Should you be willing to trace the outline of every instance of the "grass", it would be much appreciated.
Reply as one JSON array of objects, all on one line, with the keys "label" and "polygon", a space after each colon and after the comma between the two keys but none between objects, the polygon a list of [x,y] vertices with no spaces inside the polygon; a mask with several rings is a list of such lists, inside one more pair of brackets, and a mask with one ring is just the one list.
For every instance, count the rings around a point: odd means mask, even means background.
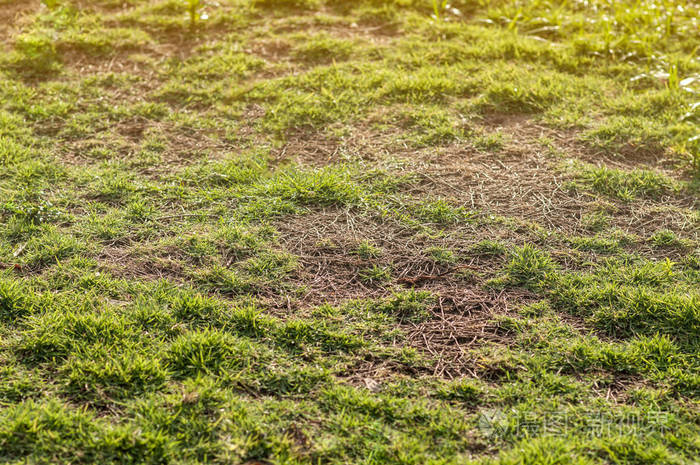
[{"label": "grass", "polygon": [[580,177],[584,182],[597,192],[626,200],[630,200],[639,197],[659,197],[669,192],[677,191],[681,188],[674,180],[649,170],[638,170],[626,171],[604,167],[592,167],[584,166],[581,170]]},{"label": "grass", "polygon": [[0,303],[0,463],[127,463],[604,464],[695,463],[700,452],[698,413],[700,385],[700,215],[698,211],[698,6],[684,1],[559,2],[391,0],[218,0],[119,0],[19,2],[0,0]]}]

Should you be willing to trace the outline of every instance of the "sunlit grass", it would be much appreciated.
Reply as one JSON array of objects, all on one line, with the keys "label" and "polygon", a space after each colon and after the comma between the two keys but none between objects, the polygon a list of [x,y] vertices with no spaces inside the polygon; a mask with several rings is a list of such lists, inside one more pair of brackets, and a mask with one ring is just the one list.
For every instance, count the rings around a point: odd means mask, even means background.
[{"label": "sunlit grass", "polygon": [[0,463],[124,463],[609,464],[694,463],[700,449],[696,407],[700,390],[700,218],[697,212],[697,177],[700,172],[699,4],[690,1],[340,0],[45,0],[41,2],[0,1],[2,48],[0,57]]}]

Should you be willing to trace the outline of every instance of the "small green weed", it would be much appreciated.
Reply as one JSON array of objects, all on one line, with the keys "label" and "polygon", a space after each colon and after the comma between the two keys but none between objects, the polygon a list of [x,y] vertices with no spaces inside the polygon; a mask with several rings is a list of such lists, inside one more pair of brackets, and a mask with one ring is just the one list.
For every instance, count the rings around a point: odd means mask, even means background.
[{"label": "small green weed", "polygon": [[363,239],[356,247],[352,252],[357,255],[364,259],[378,258],[382,253],[381,249],[369,241]]},{"label": "small green weed", "polygon": [[362,281],[369,284],[378,284],[386,282],[391,279],[391,272],[389,268],[377,265],[373,265],[371,268],[367,268],[360,271],[359,276]]},{"label": "small green weed", "polygon": [[208,20],[208,15],[203,11],[206,4],[204,0],[184,0],[189,21],[190,28],[194,28],[200,21]]},{"label": "small green weed", "polygon": [[443,264],[451,264],[456,262],[457,258],[454,253],[450,250],[442,247],[432,247],[426,250],[427,255],[431,257],[436,263]]},{"label": "small green weed", "polygon": [[669,230],[660,230],[655,233],[651,236],[650,241],[655,247],[669,247],[685,249],[683,248],[689,248],[691,243],[678,237],[673,231]]},{"label": "small green weed", "polygon": [[49,10],[54,10],[58,8],[60,4],[60,0],[42,0],[42,4],[46,6]]},{"label": "small green weed", "polygon": [[550,256],[546,253],[539,250],[530,244],[527,244],[522,247],[517,249],[513,252],[511,260],[507,265],[505,269],[508,278],[512,284],[527,287],[532,287],[536,288],[542,285],[546,280],[551,279],[557,268]]},{"label": "small green weed", "polygon": [[485,239],[475,244],[470,248],[471,252],[478,255],[489,256],[498,256],[505,255],[507,251],[506,245],[501,242],[487,239]]},{"label": "small green weed", "polygon": [[438,21],[442,19],[448,5],[448,0],[432,0],[433,13],[433,17]]}]

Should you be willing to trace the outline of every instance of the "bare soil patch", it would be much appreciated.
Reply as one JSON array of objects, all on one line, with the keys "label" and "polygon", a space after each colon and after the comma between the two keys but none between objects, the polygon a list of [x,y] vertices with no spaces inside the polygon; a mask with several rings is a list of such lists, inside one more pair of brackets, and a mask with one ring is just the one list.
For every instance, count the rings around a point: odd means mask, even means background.
[{"label": "bare soil patch", "polygon": [[[328,209],[290,218],[276,225],[283,248],[299,257],[300,266],[291,280],[309,290],[301,300],[304,307],[326,302],[335,303],[357,298],[378,298],[390,295],[396,287],[408,284],[416,277],[432,276],[436,279],[422,279],[416,286],[428,289],[447,283],[469,283],[473,277],[460,273],[444,273],[456,265],[438,263],[427,251],[432,247],[440,246],[459,254],[466,253],[470,246],[486,236],[495,237],[492,230],[486,229],[479,231],[471,226],[465,226],[464,235],[440,239],[428,237],[390,220],[358,214],[351,210]],[[385,282],[370,282],[362,276],[363,271],[374,266],[383,267],[391,271],[391,279]],[[469,263],[470,269],[490,275],[496,271],[493,260],[474,256]],[[377,257],[363,258],[355,251],[364,240],[381,249],[381,254]]]},{"label": "bare soil patch", "polygon": [[523,304],[526,300],[526,293],[518,291],[489,294],[473,288],[451,286],[442,290],[436,306],[430,310],[431,318],[418,324],[408,323],[403,325],[407,335],[407,344],[429,354],[434,361],[432,375],[452,379],[464,376],[479,377],[486,377],[490,376],[488,367],[480,366],[476,357],[471,350],[477,345],[492,343],[507,345],[512,341],[513,335],[499,326],[493,319],[500,315],[507,315],[513,308]]},{"label": "bare soil patch", "polygon": [[0,37],[5,48],[10,41],[8,40],[16,29],[22,25],[22,17],[26,15],[30,12],[35,11],[41,6],[40,0],[23,0],[17,1],[11,0],[0,3]]}]

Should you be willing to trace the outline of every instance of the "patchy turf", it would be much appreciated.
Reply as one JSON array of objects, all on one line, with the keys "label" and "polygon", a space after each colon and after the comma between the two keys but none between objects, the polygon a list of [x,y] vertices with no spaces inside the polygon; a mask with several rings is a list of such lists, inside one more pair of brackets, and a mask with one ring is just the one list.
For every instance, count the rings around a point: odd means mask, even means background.
[{"label": "patchy turf", "polygon": [[693,464],[700,455],[700,137],[699,8],[693,1],[543,2],[457,0],[447,7],[429,0],[222,0],[207,2],[170,0],[0,0],[0,463],[302,463]]}]

